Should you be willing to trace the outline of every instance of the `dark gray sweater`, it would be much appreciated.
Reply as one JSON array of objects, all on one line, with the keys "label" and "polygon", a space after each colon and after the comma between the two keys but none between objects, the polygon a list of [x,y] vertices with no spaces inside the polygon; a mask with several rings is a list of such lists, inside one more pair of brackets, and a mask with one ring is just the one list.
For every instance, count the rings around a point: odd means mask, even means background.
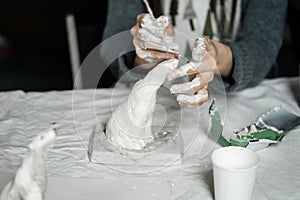
[{"label": "dark gray sweater", "polygon": [[[234,66],[232,74],[229,80],[230,84],[226,89],[229,91],[235,91],[257,85],[268,73],[276,61],[277,55],[281,46],[284,26],[287,3],[287,0],[242,0],[242,13],[240,27],[236,40],[232,42],[226,41],[221,41],[228,45],[229,45],[233,53],[234,61]],[[142,0],[109,0],[108,14],[107,18],[106,27],[104,31],[104,39],[108,38],[116,34],[130,29],[136,22],[136,17],[138,14],[147,12]],[[113,68],[111,69],[125,72],[126,69],[120,69],[120,65],[116,67],[119,69]],[[118,77],[121,73],[113,73]]]}]

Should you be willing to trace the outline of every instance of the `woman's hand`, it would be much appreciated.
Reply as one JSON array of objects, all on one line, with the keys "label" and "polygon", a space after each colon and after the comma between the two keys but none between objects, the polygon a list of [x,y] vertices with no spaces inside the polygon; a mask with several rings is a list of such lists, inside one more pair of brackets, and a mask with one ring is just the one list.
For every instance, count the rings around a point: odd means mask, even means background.
[{"label": "woman's hand", "polygon": [[[211,40],[206,37],[196,39],[194,44],[194,48],[192,52],[192,61],[174,70],[168,74],[168,79],[171,80],[181,76],[190,75],[193,77],[191,81],[186,83],[173,85],[170,89],[171,93],[180,93],[177,97],[177,99],[181,105],[191,108],[198,106],[202,104],[208,100],[208,91],[207,84],[214,79],[214,73],[218,73],[224,77],[226,77],[230,75],[232,68],[233,59],[231,49],[226,45],[214,40]],[[189,93],[194,95],[186,95]]]},{"label": "woman's hand", "polygon": [[174,31],[173,27],[169,18],[165,16],[162,16],[156,19],[151,18],[150,14],[141,14],[137,16],[137,22],[135,26],[130,29],[131,33],[133,37],[133,43],[136,49],[136,54],[137,56],[135,60],[135,65],[139,65],[147,63],[157,63],[163,60],[167,59],[178,58],[178,45],[174,41]]}]

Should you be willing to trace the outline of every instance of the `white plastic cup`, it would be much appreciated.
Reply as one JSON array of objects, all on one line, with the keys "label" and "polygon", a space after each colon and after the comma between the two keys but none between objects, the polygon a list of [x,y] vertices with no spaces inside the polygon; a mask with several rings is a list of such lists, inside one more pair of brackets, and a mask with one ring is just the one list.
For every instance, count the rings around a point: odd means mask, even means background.
[{"label": "white plastic cup", "polygon": [[229,146],[231,147],[227,147],[221,148],[213,152],[212,156],[213,170],[214,184],[214,188],[215,200],[251,200],[255,181],[256,174],[256,170],[259,162],[259,157],[254,151],[241,147]]}]

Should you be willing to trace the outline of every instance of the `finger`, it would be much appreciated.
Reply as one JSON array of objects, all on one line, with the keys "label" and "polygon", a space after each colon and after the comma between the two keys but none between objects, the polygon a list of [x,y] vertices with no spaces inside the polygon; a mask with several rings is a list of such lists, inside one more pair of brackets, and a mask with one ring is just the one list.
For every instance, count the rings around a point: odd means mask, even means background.
[{"label": "finger", "polygon": [[136,53],[137,57],[141,59],[142,60],[143,60],[147,63],[157,63],[157,62],[162,60],[163,59],[159,60],[152,57],[152,54],[147,51],[140,49],[136,49]]},{"label": "finger", "polygon": [[149,41],[142,41],[141,43],[144,48],[147,49],[156,50],[166,52],[171,51],[168,46],[167,46],[160,44]]},{"label": "finger", "polygon": [[215,57],[208,54],[207,54],[203,61],[202,60],[201,64],[198,69],[198,72],[205,72],[212,71],[216,72],[218,68],[217,67],[216,59]]},{"label": "finger", "polygon": [[173,53],[178,54],[178,46],[175,44],[167,45],[169,44],[159,44],[152,42],[144,42],[144,47],[147,49],[155,50],[165,52]]},{"label": "finger", "polygon": [[161,40],[160,39],[160,43],[158,43],[151,41],[146,41],[139,39],[136,36],[136,43],[138,43],[140,47],[140,48],[147,49],[155,50],[160,51],[172,53],[174,53],[178,54],[178,45],[174,43],[168,44],[167,44]]},{"label": "finger", "polygon": [[130,31],[131,35],[134,37],[136,37],[136,33],[139,28],[138,24],[137,24],[131,28]]},{"label": "finger", "polygon": [[162,39],[159,37],[157,37],[151,33],[147,30],[143,28],[139,28],[136,32],[136,34],[137,38],[143,41],[148,42],[153,42],[159,44],[163,43],[162,42]]},{"label": "finger", "polygon": [[143,58],[150,57],[158,59],[167,59],[178,58],[179,56],[178,54],[174,53],[170,53],[162,51],[157,50],[153,50],[150,48],[145,48],[145,44],[143,44],[143,42],[136,38],[134,38],[133,43],[136,49],[136,52],[139,57],[143,59]]},{"label": "finger", "polygon": [[135,47],[136,51],[135,51],[137,56],[136,57],[140,58],[138,59],[137,59],[139,63],[143,63],[140,61],[142,60],[147,63],[151,63],[155,62],[155,59],[153,58],[151,53],[149,53],[149,50],[143,50],[141,46],[140,45],[139,40],[136,38],[134,38],[133,43]]},{"label": "finger", "polygon": [[186,64],[178,68],[177,68],[169,73],[167,77],[168,80],[172,80],[179,77],[187,75],[190,75],[198,73],[198,68],[201,63],[191,62],[190,62]]},{"label": "finger", "polygon": [[164,52],[153,50],[149,50],[149,51],[151,54],[153,58],[160,59],[174,59],[174,58],[178,59],[178,55],[173,53]]},{"label": "finger", "polygon": [[[166,51],[171,52],[177,51],[176,52],[179,50],[178,45],[175,44],[174,31],[174,29],[169,18],[165,16],[162,16],[155,20],[156,21],[151,21],[151,19],[147,16],[145,16],[141,25],[142,29],[143,29],[150,33],[157,38],[160,38],[161,40],[162,41],[157,41],[153,40],[152,42],[154,42],[163,45],[161,46],[165,46],[170,47],[171,51],[169,50]],[[149,18],[147,21],[146,18]]]},{"label": "finger", "polygon": [[137,14],[136,21],[138,25],[138,27],[141,27],[141,25],[143,22],[143,18],[147,15],[149,14],[143,13],[138,15]]},{"label": "finger", "polygon": [[167,36],[174,36],[175,32],[174,30],[174,26],[170,23],[166,30]]},{"label": "finger", "polygon": [[200,77],[201,75],[201,79],[204,85],[208,85],[208,83],[212,81],[214,77],[214,72],[212,71],[208,71],[206,72],[199,73]]},{"label": "finger", "polygon": [[177,100],[181,105],[186,107],[193,108],[198,106],[204,103],[208,100],[208,90],[204,88],[205,89],[200,90],[196,95],[190,95],[180,94],[177,96]]},{"label": "finger", "polygon": [[201,62],[194,62],[192,61],[176,69],[168,74],[167,78],[168,80],[172,80],[179,77],[187,75],[191,75],[199,73],[210,72],[217,72],[218,70],[215,58],[209,55],[205,57],[205,59]]},{"label": "finger", "polygon": [[178,55],[177,56],[177,57],[179,56],[177,51],[178,47],[176,44],[168,46],[161,44],[156,43],[149,41],[145,41],[141,40],[134,36],[133,43],[136,48],[144,49],[145,50],[155,50],[157,51],[170,53]]},{"label": "finger", "polygon": [[207,42],[207,38],[203,37],[196,39],[194,43],[194,47],[192,53],[192,57],[195,62],[201,62],[205,57],[207,52],[206,51]]},{"label": "finger", "polygon": [[198,93],[201,90],[206,89],[206,91],[208,87],[208,83],[212,80],[214,76],[214,72],[212,71],[209,72],[199,73],[198,72],[197,76],[199,79],[200,84],[199,85],[195,85],[193,88],[194,93]]},{"label": "finger", "polygon": [[143,49],[142,44],[141,46],[140,40],[135,37],[134,37],[133,41],[133,45],[134,45],[136,50],[141,49]]},{"label": "finger", "polygon": [[191,81],[186,83],[180,84],[176,84],[171,86],[170,91],[172,94],[177,93],[194,93],[200,90],[200,88],[204,87],[205,83],[204,82],[200,77],[196,77]]},{"label": "finger", "polygon": [[172,36],[166,36],[162,38],[163,37],[158,37],[155,35],[154,35],[147,30],[143,28],[139,28],[138,30],[133,30],[136,31],[136,34],[135,34],[138,39],[144,42],[144,46],[147,48],[150,48],[162,51],[170,52],[174,53],[178,53],[179,48],[177,44],[174,41],[174,37]]},{"label": "finger", "polygon": [[178,56],[176,54],[163,52],[152,50],[146,50],[138,48],[137,47],[136,52],[137,56],[141,58],[141,59],[148,60],[148,63],[151,59],[151,63],[152,62],[156,60],[160,60],[171,59],[178,58]]},{"label": "finger", "polygon": [[134,61],[135,63],[135,67],[137,67],[145,69],[152,69],[155,65],[156,67],[156,64],[161,62],[163,60],[153,60],[153,62],[148,62],[148,60],[146,61],[142,59],[137,56],[136,56]]},{"label": "finger", "polygon": [[204,37],[200,37],[195,40],[194,44],[194,48],[196,48],[197,50],[198,47],[202,49],[203,48],[208,52],[214,49],[214,45],[212,41],[213,40],[211,40],[206,36],[202,36]]},{"label": "finger", "polygon": [[171,25],[171,19],[170,17],[165,15],[162,15],[155,20],[155,24],[163,29],[171,28],[173,27],[169,25]]},{"label": "finger", "polygon": [[172,94],[177,93],[194,93],[204,88],[207,88],[208,83],[213,80],[214,74],[214,72],[210,71],[211,72],[198,73],[196,77],[191,81],[187,83],[180,84],[176,84],[172,86],[171,85],[170,91]]},{"label": "finger", "polygon": [[154,20],[150,17],[151,16],[146,14],[143,18],[141,23],[141,27],[146,29],[153,34],[157,36],[162,37],[165,35],[166,31],[167,28],[171,28],[169,26],[171,22],[170,18],[166,16],[162,16],[160,17],[155,20]]},{"label": "finger", "polygon": [[166,16],[160,16],[160,17],[156,19],[156,24],[159,28],[160,27],[165,30],[166,35],[169,36],[173,36],[175,32],[174,30],[174,26],[172,25],[170,17]]},{"label": "finger", "polygon": [[136,35],[136,31],[141,27],[142,19],[144,18],[145,14],[146,13],[142,13],[142,14],[137,15],[136,19],[136,23],[130,30],[131,35],[135,36]]}]

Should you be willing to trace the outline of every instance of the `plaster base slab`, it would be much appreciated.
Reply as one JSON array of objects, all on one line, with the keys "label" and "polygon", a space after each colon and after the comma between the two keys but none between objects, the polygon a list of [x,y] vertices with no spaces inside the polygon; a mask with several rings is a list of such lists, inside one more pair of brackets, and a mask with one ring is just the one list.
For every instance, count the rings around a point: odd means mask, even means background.
[{"label": "plaster base slab", "polygon": [[141,151],[126,150],[124,149],[118,148],[111,144],[107,139],[105,135],[105,124],[101,124],[99,128],[94,130],[90,138],[88,152],[88,156],[90,161],[94,163],[102,164],[117,165],[140,166],[157,166],[176,165],[180,164],[182,160],[183,148],[183,142],[180,133],[177,133],[175,128],[169,127],[165,127],[161,130],[158,131],[160,136],[156,138],[153,142],[152,146],[150,144],[148,149]]}]

